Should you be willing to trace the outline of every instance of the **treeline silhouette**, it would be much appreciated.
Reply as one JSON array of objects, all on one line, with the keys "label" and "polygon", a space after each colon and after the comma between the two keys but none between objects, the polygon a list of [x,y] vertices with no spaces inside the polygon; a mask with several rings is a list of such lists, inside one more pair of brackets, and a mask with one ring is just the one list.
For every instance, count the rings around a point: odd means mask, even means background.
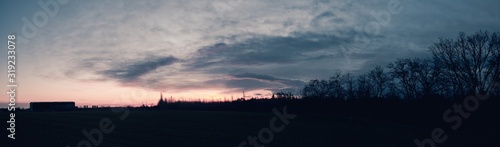
[{"label": "treeline silhouette", "polygon": [[[415,58],[413,59],[398,59],[385,67],[379,66],[365,74],[362,74],[356,77],[351,73],[342,74],[342,72],[338,71],[328,79],[312,80],[304,87],[301,94],[304,99],[360,100],[378,98],[387,100],[391,99],[396,100],[435,99],[439,98],[450,99],[460,98],[471,95],[485,94],[494,82],[498,82],[500,71],[500,39],[497,33],[489,33],[484,31],[480,31],[472,35],[467,35],[461,32],[457,39],[448,39],[442,38],[429,49],[432,54],[432,58],[424,59]],[[493,94],[498,95],[498,89],[495,89]]]},{"label": "treeline silhouette", "polygon": [[438,42],[431,46],[428,50],[432,53],[432,57],[423,59],[416,58],[410,59],[398,59],[385,66],[378,66],[366,73],[355,76],[353,73],[342,73],[339,69],[328,79],[314,79],[304,86],[300,93],[282,92],[276,93],[270,98],[259,99],[255,98],[249,99],[242,98],[228,102],[189,102],[160,100],[155,110],[200,110],[235,111],[269,111],[273,108],[287,106],[289,113],[304,113],[325,114],[351,118],[362,118],[368,120],[390,122],[402,124],[433,126],[443,123],[443,112],[452,107],[454,103],[462,104],[464,99],[468,96],[475,96],[479,94],[490,94],[489,102],[481,103],[481,109],[484,113],[479,113],[475,115],[493,115],[495,111],[491,108],[499,105],[500,87],[491,88],[495,82],[499,82],[500,70],[500,37],[498,32],[492,33],[480,31],[470,35],[461,32],[456,39],[440,38]]},{"label": "treeline silhouette", "polygon": [[[473,96],[489,94],[490,98],[485,102],[480,103],[480,109],[473,115],[484,116],[482,119],[497,115],[495,109],[500,103],[500,85],[492,89],[494,82],[500,82],[500,37],[498,32],[492,33],[480,31],[470,35],[461,32],[456,39],[440,38],[438,42],[431,46],[428,50],[432,53],[432,57],[423,59],[416,58],[410,59],[398,59],[385,66],[378,66],[366,73],[357,75],[350,73],[343,73],[339,69],[328,79],[315,79],[308,82],[299,93],[285,92],[274,93],[271,98],[239,98],[235,100],[215,102],[205,101],[188,101],[168,100],[161,97],[156,106],[127,107],[131,110],[151,111],[168,110],[197,110],[220,111],[253,111],[268,112],[272,109],[286,106],[288,112],[297,114],[306,113],[330,115],[348,118],[359,118],[365,120],[402,124],[434,127],[438,125],[444,125],[443,118],[443,112],[457,104],[462,104],[467,96]],[[110,108],[98,108],[104,110]],[[487,121],[492,123],[497,121]]]},{"label": "treeline silhouette", "polygon": [[[356,76],[351,73],[344,73],[338,71],[328,79],[313,79],[300,91],[307,110],[349,116],[356,116],[387,121],[394,121],[407,124],[432,125],[443,123],[443,112],[455,103],[462,104],[464,99],[468,96],[473,96],[490,94],[490,98],[487,103],[493,107],[497,107],[500,94],[500,86],[494,87],[495,82],[500,82],[500,37],[498,32],[492,33],[485,31],[480,31],[470,35],[460,32],[456,39],[440,38],[438,42],[431,46],[429,50],[432,54],[431,58],[398,59],[385,66],[378,66],[367,73]],[[493,110],[484,115],[494,115]],[[486,107],[483,102],[481,107]]]}]

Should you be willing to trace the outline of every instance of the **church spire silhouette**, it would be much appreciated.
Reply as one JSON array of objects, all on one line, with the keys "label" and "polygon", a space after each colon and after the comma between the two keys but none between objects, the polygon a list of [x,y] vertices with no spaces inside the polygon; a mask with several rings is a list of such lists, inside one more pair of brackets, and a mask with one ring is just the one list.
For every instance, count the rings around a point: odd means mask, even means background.
[{"label": "church spire silhouette", "polygon": [[166,101],[167,100],[164,100],[162,93],[161,91],[160,96],[160,100],[158,102],[157,106],[160,107],[165,105]]}]

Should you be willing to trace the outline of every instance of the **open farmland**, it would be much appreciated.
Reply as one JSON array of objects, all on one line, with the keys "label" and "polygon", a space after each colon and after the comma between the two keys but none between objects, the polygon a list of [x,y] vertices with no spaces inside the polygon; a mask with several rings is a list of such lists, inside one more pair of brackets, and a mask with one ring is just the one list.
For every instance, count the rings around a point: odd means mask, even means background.
[{"label": "open farmland", "polygon": [[[271,111],[267,113],[203,111],[133,111],[123,120],[118,119],[124,113],[116,113],[109,111],[84,111],[80,112],[43,112],[39,113],[29,112],[16,112],[16,146],[76,146],[81,140],[90,140],[83,135],[82,130],[99,129],[99,122],[105,118],[109,118],[116,129],[109,133],[104,133],[100,146],[237,146],[243,141],[247,141],[248,135],[257,136],[259,131],[263,128],[269,127],[269,121],[275,116]],[[280,132],[274,134],[274,138],[267,146],[415,146],[412,139],[426,137],[433,128],[420,128],[372,122],[365,120],[342,118],[324,115],[298,114],[295,119],[291,119],[289,124]],[[449,141],[447,145],[469,143],[477,143],[469,139],[458,142]],[[2,113],[2,118],[6,118],[6,113]],[[279,126],[281,122],[277,121],[276,125]],[[98,138],[96,134],[93,138]]]}]

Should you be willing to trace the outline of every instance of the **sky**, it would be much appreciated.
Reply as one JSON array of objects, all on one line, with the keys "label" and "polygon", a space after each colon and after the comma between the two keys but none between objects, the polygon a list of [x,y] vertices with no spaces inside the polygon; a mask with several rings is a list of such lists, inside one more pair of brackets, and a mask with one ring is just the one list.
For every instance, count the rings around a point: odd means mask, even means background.
[{"label": "sky", "polygon": [[[14,33],[18,36],[16,48],[17,52],[17,102],[26,103],[37,101],[75,101],[77,105],[129,105],[152,104],[158,101],[160,92],[167,97],[171,96],[179,100],[221,100],[242,97],[243,90],[248,97],[269,97],[273,92],[286,91],[297,93],[309,80],[327,78],[339,70],[345,73],[361,74],[379,65],[384,66],[398,58],[431,58],[428,47],[442,38],[455,38],[459,32],[472,33],[482,30],[493,32],[500,30],[500,14],[497,9],[500,4],[499,0],[376,0],[372,1],[356,0],[250,0],[147,0],[143,1],[127,0],[91,0],[87,1],[65,0],[8,0],[0,2],[0,32],[6,39],[8,34]],[[2,63],[0,70],[1,83],[7,83],[7,65]],[[7,44],[5,40],[1,44],[0,60],[7,61]],[[8,102],[8,96],[5,92],[1,97],[0,103]],[[7,91],[7,86],[1,86],[3,91]]]}]

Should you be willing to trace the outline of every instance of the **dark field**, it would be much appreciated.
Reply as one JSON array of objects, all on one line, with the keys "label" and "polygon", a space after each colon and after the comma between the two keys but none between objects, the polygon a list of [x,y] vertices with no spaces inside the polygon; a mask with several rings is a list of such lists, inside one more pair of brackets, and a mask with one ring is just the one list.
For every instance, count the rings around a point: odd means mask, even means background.
[{"label": "dark field", "polygon": [[[237,146],[243,141],[247,141],[248,135],[257,136],[260,129],[269,127],[269,122],[274,116],[272,111],[259,113],[245,112],[194,111],[133,111],[123,120],[118,119],[123,113],[116,113],[109,111],[83,111],[79,112],[16,112],[16,146],[76,146],[81,140],[89,140],[82,134],[82,130],[99,129],[99,121],[104,118],[109,118],[116,128],[110,133],[103,133],[103,139],[99,146]],[[291,119],[289,124],[280,132],[274,134],[274,139],[267,146],[399,146],[417,146],[412,142],[416,138],[422,139],[430,137],[430,133],[433,128],[423,128],[377,122],[373,122],[369,120],[344,118],[324,115],[298,114],[295,119]],[[437,146],[477,146],[480,140],[468,138],[477,134],[454,132],[446,142]],[[2,146],[13,146],[5,142],[6,137],[2,137]],[[1,113],[2,118],[8,118],[6,113]],[[492,144],[479,144],[479,146],[487,146]],[[281,121],[277,120],[277,126],[281,125]]]}]

